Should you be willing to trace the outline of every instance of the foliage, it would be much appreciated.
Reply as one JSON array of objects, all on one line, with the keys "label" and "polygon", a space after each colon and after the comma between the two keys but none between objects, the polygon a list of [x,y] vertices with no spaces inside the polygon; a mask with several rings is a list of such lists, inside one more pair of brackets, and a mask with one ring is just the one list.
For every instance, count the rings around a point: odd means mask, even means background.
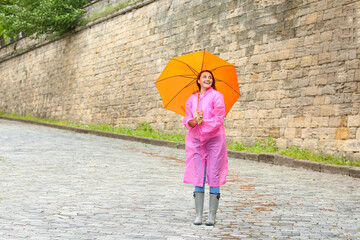
[{"label": "foliage", "polygon": [[327,154],[319,150],[315,151],[311,150],[307,148],[301,149],[297,146],[292,145],[290,148],[282,149],[284,148],[277,148],[275,140],[270,137],[265,141],[264,139],[260,140],[256,139],[255,144],[251,146],[247,146],[242,142],[235,142],[229,145],[228,144],[228,149],[238,151],[242,151],[256,153],[270,152],[292,157],[299,159],[303,159],[313,161],[320,162],[337,165],[350,166],[360,166],[360,161],[350,161],[346,160],[343,156],[335,156]]},{"label": "foliage", "polygon": [[278,153],[284,155],[292,157],[299,159],[305,159],[318,162],[322,162],[336,165],[351,166],[360,166],[360,162],[358,161],[349,161],[344,158],[346,157],[340,156],[334,156],[327,154],[326,154],[321,151],[313,151],[307,148],[301,149],[297,146],[292,145],[290,148],[284,149],[280,149]]},{"label": "foliage", "polygon": [[117,11],[130,5],[134,4],[139,1],[137,0],[130,2],[122,2],[115,5],[110,5],[105,8],[100,10],[94,11],[90,17],[80,19],[80,25],[84,25],[83,26],[97,19],[104,17]]},{"label": "foliage", "polygon": [[39,36],[44,34],[51,37],[54,37],[75,29],[80,16],[86,11],[80,8],[90,1],[88,0],[6,0],[0,0],[0,35],[6,35],[14,38],[21,32],[25,33],[29,36],[39,37]]},{"label": "foliage", "polygon": [[[321,151],[313,151],[306,148],[302,149],[296,146],[292,146],[289,148],[284,149],[276,146],[276,142],[273,138],[269,137],[267,139],[255,140],[255,144],[251,146],[247,146],[242,142],[235,142],[227,146],[228,149],[238,151],[242,151],[256,153],[261,153],[265,152],[272,153],[276,153],[292,157],[299,159],[303,159],[312,161],[323,162],[329,164],[348,166],[355,166],[360,167],[360,161],[348,161],[342,156],[334,156],[326,154]],[[6,114],[2,115],[0,111],[0,116],[31,120],[40,122],[44,122],[68,126],[103,131],[118,133],[137,136],[153,138],[162,140],[166,140],[178,142],[185,142],[185,136],[180,133],[166,133],[162,130],[154,130],[148,122],[143,122],[139,123],[137,128],[133,129],[128,127],[117,127],[106,124],[99,125],[91,124],[87,125],[83,124],[70,123],[66,121],[51,120],[38,118],[30,115],[25,116],[21,116],[14,114]]]},{"label": "foliage", "polygon": [[268,137],[267,141],[264,139],[260,139],[262,140],[255,139],[255,141],[254,145],[247,147],[244,142],[235,142],[233,143],[228,145],[228,149],[238,151],[243,151],[255,153],[268,152],[277,152],[278,149],[276,145],[276,141],[270,137]]}]

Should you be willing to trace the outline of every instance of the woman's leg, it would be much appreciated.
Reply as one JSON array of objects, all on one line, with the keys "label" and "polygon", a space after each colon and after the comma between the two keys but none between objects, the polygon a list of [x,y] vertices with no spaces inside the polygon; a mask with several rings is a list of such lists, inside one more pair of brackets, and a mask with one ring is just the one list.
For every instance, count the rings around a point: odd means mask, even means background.
[{"label": "woman's leg", "polygon": [[194,225],[200,225],[202,224],[202,220],[204,201],[205,182],[206,180],[206,166],[205,164],[204,182],[202,187],[196,186],[195,185],[194,194],[195,204],[196,214],[196,218],[194,222]]},{"label": "woman's leg", "polygon": [[219,194],[220,192],[220,187],[210,187],[210,194]]},{"label": "woman's leg", "polygon": [[203,185],[202,187],[196,186],[195,187],[194,191],[195,193],[198,192],[202,193],[205,192],[205,188],[206,176],[206,163],[205,165],[204,176]]},{"label": "woman's leg", "polygon": [[[205,188],[206,176],[206,163],[205,165],[204,178],[203,185],[202,187],[196,186],[195,187],[194,192],[205,192]],[[216,194],[220,193],[220,187],[210,187],[210,193],[212,194]]]}]

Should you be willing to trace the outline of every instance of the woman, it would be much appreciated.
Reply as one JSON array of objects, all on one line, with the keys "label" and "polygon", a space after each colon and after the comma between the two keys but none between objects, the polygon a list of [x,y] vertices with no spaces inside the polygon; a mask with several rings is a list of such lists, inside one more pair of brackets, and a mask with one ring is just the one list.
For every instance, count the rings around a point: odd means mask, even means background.
[{"label": "woman", "polygon": [[211,71],[205,70],[200,72],[197,78],[197,84],[199,91],[194,94],[187,100],[185,117],[183,120],[184,125],[189,129],[185,139],[186,147],[186,165],[184,177],[184,182],[195,185],[194,193],[196,213],[195,225],[201,225],[204,201],[204,195],[205,181],[210,186],[209,215],[206,225],[210,226],[214,225],[220,197],[220,186],[226,183],[226,179],[228,168],[228,163],[225,132],[223,122],[225,115],[225,107],[223,95],[216,90],[214,77]]}]

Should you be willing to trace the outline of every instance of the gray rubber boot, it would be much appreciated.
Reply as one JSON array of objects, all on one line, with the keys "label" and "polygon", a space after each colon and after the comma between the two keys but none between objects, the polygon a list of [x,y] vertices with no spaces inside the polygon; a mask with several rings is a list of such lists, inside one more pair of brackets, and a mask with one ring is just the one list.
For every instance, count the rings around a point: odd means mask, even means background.
[{"label": "gray rubber boot", "polygon": [[202,192],[194,192],[193,196],[194,196],[195,201],[196,217],[196,218],[193,224],[196,225],[201,225],[202,223],[203,208],[204,204],[204,193]]},{"label": "gray rubber boot", "polygon": [[215,224],[216,214],[218,208],[220,196],[220,193],[215,193],[217,194],[210,194],[209,205],[209,215],[208,219],[206,223],[207,226],[213,226]]}]

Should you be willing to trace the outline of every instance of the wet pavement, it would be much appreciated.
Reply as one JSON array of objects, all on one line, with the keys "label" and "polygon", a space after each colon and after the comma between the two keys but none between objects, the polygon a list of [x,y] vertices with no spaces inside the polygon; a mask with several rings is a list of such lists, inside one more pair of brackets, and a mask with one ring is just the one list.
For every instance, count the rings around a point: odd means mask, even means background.
[{"label": "wet pavement", "polygon": [[[360,239],[360,180],[346,176],[322,173],[230,158],[229,165],[228,183],[221,188],[221,196],[216,225],[213,227],[192,225],[195,213],[192,195],[193,187],[182,182],[185,159],[185,150],[148,145],[140,143],[73,132],[0,119],[0,239],[32,239],[36,240],[47,239],[231,239]],[[207,205],[208,195],[206,195],[204,221],[207,217]]]}]

